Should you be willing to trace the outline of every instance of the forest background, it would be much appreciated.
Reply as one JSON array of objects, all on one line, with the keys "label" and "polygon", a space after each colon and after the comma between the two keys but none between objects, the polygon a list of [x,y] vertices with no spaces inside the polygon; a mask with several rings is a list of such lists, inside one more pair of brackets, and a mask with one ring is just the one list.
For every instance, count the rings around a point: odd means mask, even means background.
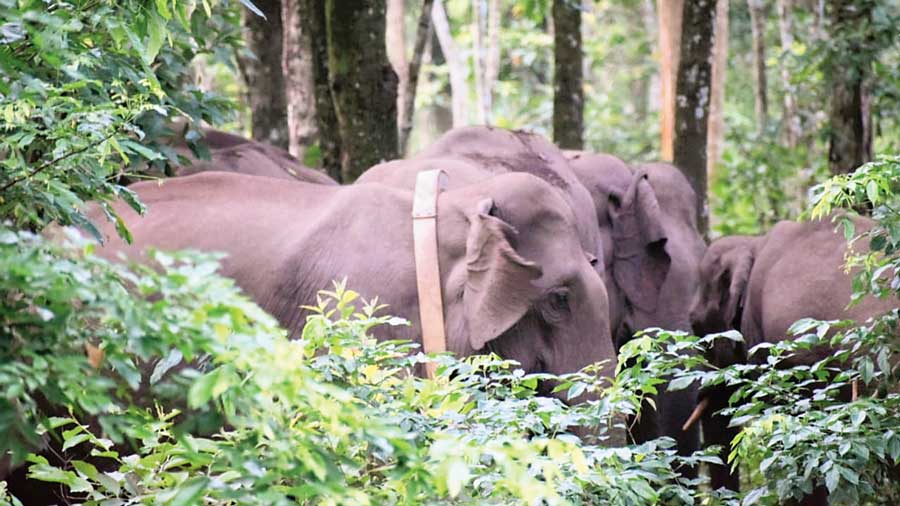
[{"label": "forest background", "polygon": [[[375,343],[366,334],[375,325],[403,324],[379,315],[343,285],[323,295],[319,314],[295,342],[227,280],[214,275],[217,257],[184,253],[155,256],[162,269],[106,263],[92,255],[95,245],[71,237],[65,247],[34,233],[52,222],[92,228],[78,209],[85,201],[123,198],[136,209],[145,210],[124,183],[146,164],[163,164],[173,153],[157,140],[162,117],[185,116],[288,147],[307,163],[348,181],[372,160],[419,149],[452,125],[482,122],[543,132],[563,146],[609,152],[630,161],[673,158],[696,182],[710,176],[712,235],[756,232],[805,208],[809,185],[899,149],[897,1],[823,2],[568,2],[434,1],[423,27],[421,4],[351,0],[276,2],[73,0],[48,7],[43,0],[0,0],[0,344],[0,449],[61,494],[81,494],[89,503],[246,504],[519,503],[537,498],[551,504],[778,504],[825,483],[835,504],[897,504],[896,480],[888,479],[900,458],[900,404],[894,371],[896,312],[869,328],[837,333],[834,344],[873,350],[870,356],[839,357],[842,374],[827,377],[830,361],[812,368],[711,369],[697,357],[710,340],[672,333],[641,337],[623,351],[623,367],[613,384],[598,384],[586,373],[561,380],[573,395],[597,389],[603,401],[571,408],[535,394],[536,379],[493,357],[443,358],[440,377],[431,381],[405,373],[424,358],[402,342]],[[735,380],[743,393],[735,408],[745,428],[731,455],[749,481],[743,495],[714,492],[678,477],[675,468],[716,458],[709,455],[677,457],[666,440],[614,448],[575,439],[566,430],[579,423],[608,427],[617,414],[633,414],[662,381],[676,372],[705,385]],[[874,210],[880,225],[871,239],[885,255],[868,258],[856,288],[896,297],[900,286],[900,216],[895,210],[900,160],[894,155],[818,187],[814,202],[822,215],[835,206]],[[558,52],[581,34],[581,62],[564,70],[583,79],[584,110],[579,120],[577,94],[561,92]],[[722,118],[715,135],[680,136],[677,120],[693,99],[714,108],[686,118]],[[77,458],[54,461],[32,453],[45,436],[114,466],[114,472]],[[673,48],[702,75],[682,104],[665,91],[690,65],[674,65]],[[384,79],[351,80],[374,95],[386,89],[389,100],[361,100],[352,87],[334,87],[340,72],[374,70]],[[779,356],[820,342],[833,323],[804,322],[800,338],[773,351]],[[772,388],[802,400],[809,380],[831,378],[822,396],[805,403],[766,404]],[[404,72],[384,73],[400,48],[411,64],[422,55],[419,87],[402,86]],[[827,394],[853,381],[885,393],[844,404]],[[289,72],[293,55],[329,64],[326,102],[320,105],[322,71]],[[330,104],[370,115],[322,129],[321,116]],[[154,393],[172,403],[141,404],[141,364],[151,364]],[[277,44],[304,29],[311,40],[326,40],[325,53]],[[401,150],[404,103],[416,88],[409,143]],[[565,13],[580,18],[581,29],[562,32]],[[727,19],[729,51],[714,43]],[[717,104],[713,75],[726,82],[718,111]],[[287,90],[307,90],[307,101],[288,97]],[[307,88],[278,84],[302,76]],[[2,490],[0,504],[17,504]],[[225,421],[230,430],[207,436]],[[678,11],[693,21],[677,26]],[[564,120],[581,128],[553,128]],[[340,58],[356,54],[358,66]],[[887,272],[888,285],[873,281]]]},{"label": "forest background", "polygon": [[[413,154],[453,126],[483,124],[540,132],[565,148],[580,148],[612,154],[630,162],[675,158],[674,141],[686,144],[678,165],[690,174],[706,163],[713,235],[763,232],[780,219],[796,218],[806,200],[808,188],[831,174],[847,172],[878,155],[896,152],[900,137],[897,115],[900,99],[900,56],[896,24],[899,5],[892,1],[765,0],[701,2],[694,23],[681,23],[684,2],[643,0],[553,1],[456,0],[427,2],[388,0],[377,3],[385,14],[360,19],[357,31],[386,34],[386,54],[372,54],[372,60],[387,58],[398,76],[397,119],[402,145],[393,155]],[[340,179],[339,156],[327,151],[336,141],[318,133],[338,130],[316,120],[317,91],[311,50],[328,44],[323,28],[302,21],[304,11],[315,12],[315,1],[256,1],[268,19],[244,12],[243,35],[248,44],[237,57],[242,74],[225,64],[197,65],[196,80],[202,87],[223,91],[245,104],[232,128],[288,148],[310,165],[324,168]],[[706,140],[674,134],[677,95],[701,101],[710,128]],[[696,52],[686,60],[707,62],[707,84],[676,92],[679,56],[683,49]],[[708,43],[682,47],[681,36],[689,31]],[[259,81],[288,84],[283,87],[244,86]],[[703,161],[687,160],[685,151],[702,153]],[[415,104],[411,119],[405,119],[404,102]],[[336,15],[354,16],[353,6]],[[417,74],[418,85],[409,85],[411,74]]]}]

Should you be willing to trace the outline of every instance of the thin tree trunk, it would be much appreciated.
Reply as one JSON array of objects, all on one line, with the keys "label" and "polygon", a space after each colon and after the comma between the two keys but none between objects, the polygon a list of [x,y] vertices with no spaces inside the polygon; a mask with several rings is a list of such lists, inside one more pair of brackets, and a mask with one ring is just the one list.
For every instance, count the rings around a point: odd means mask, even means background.
[{"label": "thin tree trunk", "polygon": [[473,0],[472,5],[474,16],[473,56],[474,62],[475,82],[477,102],[477,119],[480,124],[487,124],[489,120],[490,104],[490,99],[489,95],[486,91],[486,59],[484,43],[486,28],[486,0]]},{"label": "thin tree trunk", "polygon": [[707,148],[710,90],[712,82],[712,68],[711,61],[715,40],[716,2],[712,0],[695,0],[684,3],[681,39],[681,55],[678,67],[677,87],[679,98],[676,104],[674,149],[674,163],[685,173],[697,196],[698,225],[703,235],[707,233],[708,220],[707,201]]},{"label": "thin tree trunk", "polygon": [[282,67],[282,25],[280,0],[255,0],[255,4],[265,15],[265,19],[247,9],[242,9],[242,20],[244,40],[252,56],[238,59],[246,85],[252,117],[252,139],[288,149],[288,126],[284,79]]},{"label": "thin tree trunk", "polygon": [[583,149],[583,116],[584,104],[581,27],[581,15],[580,6],[571,4],[571,0],[553,0],[552,12],[554,29],[554,67],[553,140],[562,149]]},{"label": "thin tree trunk", "polygon": [[406,11],[405,0],[387,0],[386,28],[386,45],[388,58],[398,78],[397,106],[398,120],[398,149],[401,156],[404,154],[402,134],[403,126],[403,119],[405,115],[403,108],[409,87],[409,63],[407,56],[406,28],[405,23]]},{"label": "thin tree trunk", "polygon": [[660,118],[661,122],[661,140],[660,153],[663,160],[672,161],[674,156],[675,119],[677,74],[679,66],[682,30],[682,20],[684,0],[658,0],[659,29],[660,69],[661,106]]},{"label": "thin tree trunk", "polygon": [[310,33],[302,21],[301,2],[297,0],[282,0],[282,17],[284,28],[282,64],[286,88],[288,132],[289,136],[289,151],[300,160],[304,160],[307,149],[315,142],[318,132],[316,116],[312,49]]},{"label": "thin tree trunk", "polygon": [[397,77],[388,61],[385,40],[385,0],[326,0],[326,11],[329,79],[341,138],[341,174],[343,183],[350,183],[371,166],[397,157]]},{"label": "thin tree trunk", "polygon": [[459,127],[468,124],[468,88],[465,65],[460,56],[460,52],[453,38],[448,19],[441,0],[434,0],[432,12],[432,20],[442,53],[447,65],[451,90],[451,95],[453,123],[453,127]]},{"label": "thin tree trunk", "polygon": [[768,106],[766,72],[765,30],[766,12],[766,0],[747,0],[751,21],[753,56],[754,65],[755,99],[755,111],[758,133],[764,133],[767,127],[768,115]]},{"label": "thin tree trunk", "polygon": [[[798,113],[794,87],[791,81],[789,69],[782,62],[781,69],[782,82],[784,89],[784,103],[783,120],[785,140],[789,148],[794,148],[802,134]],[[778,0],[779,28],[782,53],[786,54],[791,51],[794,41],[792,29],[792,0]]]},{"label": "thin tree trunk", "polygon": [[301,0],[301,19],[310,34],[312,62],[312,75],[314,83],[316,119],[319,135],[319,145],[321,165],[331,177],[337,181],[342,183],[341,168],[341,141],[337,117],[333,101],[329,79],[327,31],[325,12],[325,0]]},{"label": "thin tree trunk", "polygon": [[423,0],[416,31],[416,38],[412,58],[406,71],[406,82],[401,84],[399,106],[399,152],[401,156],[405,155],[413,124],[413,120],[420,68],[427,41],[431,38],[432,30],[431,16],[433,0]]},{"label": "thin tree trunk", "polygon": [[388,58],[398,77],[399,86],[397,87],[401,95],[408,68],[408,62],[406,56],[405,13],[405,0],[387,0],[386,11],[386,47]]},{"label": "thin tree trunk", "polygon": [[486,94],[489,104],[488,113],[490,113],[492,106],[492,96],[494,85],[499,77],[501,48],[500,43],[501,10],[500,7],[500,0],[488,0],[487,32],[487,49],[485,61],[485,78]]},{"label": "thin tree trunk", "polygon": [[[659,110],[659,76],[657,72],[652,72],[636,79],[632,84],[634,106],[637,124],[643,124],[651,110]],[[639,5],[635,24],[642,25],[648,40],[656,40],[658,28],[656,13],[653,0],[642,0]]]},{"label": "thin tree trunk", "polygon": [[728,36],[729,32],[728,19],[728,0],[716,0],[715,39],[713,51],[711,95],[709,114],[707,160],[707,176],[710,181],[715,181],[716,165],[721,157],[725,126],[724,121],[724,111],[726,76],[728,55]]},{"label": "thin tree trunk", "polygon": [[[408,152],[413,148],[420,148],[430,144],[441,135],[453,128],[453,116],[450,104],[452,100],[437,100],[429,103],[420,109],[416,109],[414,116],[414,126],[409,139]],[[435,73],[433,69],[445,66],[446,63],[434,30],[432,30],[423,53],[422,70],[420,74],[420,82],[426,87],[435,81]],[[438,93],[450,99],[452,98],[449,81],[439,88]],[[433,71],[424,71],[431,68]]]},{"label": "thin tree trunk", "polygon": [[874,57],[871,51],[866,49],[867,42],[864,37],[849,35],[862,32],[871,14],[871,3],[839,0],[831,3],[832,38],[846,37],[845,45],[836,50],[825,65],[825,81],[831,84],[831,98],[829,144],[829,169],[834,174],[849,173],[872,159],[872,140],[870,98],[866,89],[866,82]]}]

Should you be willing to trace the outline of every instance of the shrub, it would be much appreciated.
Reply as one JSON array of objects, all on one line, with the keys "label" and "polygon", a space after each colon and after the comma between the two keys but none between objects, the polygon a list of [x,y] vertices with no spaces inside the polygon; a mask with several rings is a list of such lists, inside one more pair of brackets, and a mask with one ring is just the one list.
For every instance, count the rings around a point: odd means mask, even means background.
[{"label": "shrub", "polygon": [[[452,501],[456,504],[586,503],[631,504],[692,504],[690,483],[672,470],[709,457],[678,458],[669,439],[616,449],[602,446],[621,411],[634,411],[658,382],[637,366],[623,372],[618,381],[599,380],[589,371],[562,378],[524,374],[515,364],[490,355],[458,359],[443,355],[434,381],[414,376],[414,366],[427,359],[408,342],[375,340],[368,334],[376,325],[406,325],[401,319],[377,315],[378,303],[358,304],[357,295],[339,283],[333,291],[323,293],[299,340],[291,341],[264,313],[237,293],[231,282],[210,274],[216,266],[212,258],[188,254],[153,254],[164,268],[160,274],[146,267],[109,264],[92,256],[89,242],[66,248],[50,245],[32,234],[4,232],[3,257],[13,275],[0,278],[5,293],[16,293],[16,306],[3,311],[4,338],[11,343],[0,367],[0,385],[19,416],[4,421],[5,445],[21,455],[43,433],[53,434],[63,447],[93,456],[59,464],[39,455],[29,456],[31,478],[63,484],[67,494],[81,494],[89,505],[115,499],[140,503],[151,498],[167,504],[384,504]],[[557,399],[535,396],[538,381],[553,380],[574,396],[596,388],[601,398],[570,409]],[[72,410],[47,417],[38,397]],[[149,382],[159,396],[153,407],[138,386]],[[579,439],[572,430],[595,425],[592,436]],[[103,352],[102,361],[85,354],[86,344]],[[100,418],[102,434],[89,421]],[[134,449],[113,442],[131,441]],[[225,421],[211,429],[210,420]],[[206,421],[204,433],[197,420]]]}]

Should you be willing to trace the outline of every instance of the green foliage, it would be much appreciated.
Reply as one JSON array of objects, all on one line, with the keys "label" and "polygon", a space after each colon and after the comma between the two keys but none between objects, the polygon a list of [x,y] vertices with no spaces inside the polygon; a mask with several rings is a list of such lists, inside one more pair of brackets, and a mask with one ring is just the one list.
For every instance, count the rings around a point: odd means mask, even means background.
[{"label": "green foliage", "polygon": [[795,219],[800,215],[809,187],[816,181],[822,180],[827,174],[827,166],[824,159],[818,160],[809,153],[806,146],[790,148],[780,142],[774,128],[762,134],[756,132],[751,118],[734,113],[727,116],[728,127],[726,149],[710,184],[710,206],[714,217],[712,228],[714,233],[721,236],[737,234],[755,235],[766,232],[780,220]]},{"label": "green foliage", "polygon": [[[96,416],[107,436],[117,441],[146,437],[150,434],[144,411],[135,408],[153,398],[173,408],[179,404],[184,389],[197,374],[189,368],[174,368],[184,360],[194,361],[218,348],[225,333],[263,343],[267,335],[276,333],[274,320],[238,293],[232,281],[209,276],[218,267],[213,256],[153,253],[150,257],[163,268],[162,273],[145,266],[126,267],[120,264],[110,264],[92,255],[94,245],[72,236],[68,247],[58,246],[28,232],[17,232],[2,226],[0,236],[0,293],[4,293],[0,314],[0,413],[0,454],[10,450],[15,461],[19,461],[39,443],[38,424],[54,430],[60,422],[47,416]],[[101,355],[92,362],[85,353],[88,348]],[[72,437],[87,438],[78,432]]]},{"label": "green foliage", "polygon": [[[411,374],[426,358],[403,341],[377,341],[368,334],[377,325],[406,325],[399,319],[377,316],[374,302],[356,310],[356,294],[340,285],[332,292],[323,293],[299,340],[290,341],[259,310],[234,293],[230,283],[209,275],[210,263],[195,264],[185,255],[159,275],[150,270],[126,276],[143,295],[159,294],[132,309],[128,326],[111,301],[124,299],[120,285],[109,286],[109,299],[80,301],[63,292],[52,307],[62,316],[64,300],[97,323],[90,327],[35,318],[31,328],[47,330],[44,346],[68,347],[69,353],[44,353],[49,364],[39,383],[58,386],[63,394],[87,390],[100,401],[98,409],[80,409],[76,412],[126,411],[136,424],[137,452],[132,452],[94,434],[74,416],[28,419],[58,436],[63,448],[88,447],[93,457],[57,466],[38,454],[29,457],[31,478],[67,485],[71,494],[81,493],[90,505],[115,498],[140,502],[152,497],[176,504],[350,504],[415,504],[450,501],[454,504],[518,504],[543,500],[547,504],[692,504],[690,485],[672,470],[710,457],[676,458],[671,440],[619,448],[605,448],[588,442],[606,440],[619,410],[635,410],[657,382],[637,365],[612,384],[587,372],[563,379],[531,376],[492,355],[461,360],[442,355],[436,380],[423,379]],[[152,409],[133,404],[119,405],[112,395],[128,391],[128,373],[148,376],[150,358],[170,357],[175,348],[181,355],[156,362],[153,372],[166,368],[191,383],[178,391],[187,394],[187,413],[169,406]],[[85,293],[97,292],[93,279],[130,274],[126,267],[110,265],[77,251],[68,272],[83,264],[97,271],[88,279],[72,275],[71,284]],[[558,400],[534,395],[540,380],[555,380],[573,395],[596,388],[603,397],[571,409]],[[80,350],[85,340],[52,329],[85,329],[106,353],[100,372],[93,370]],[[205,408],[222,417],[227,424],[208,437],[183,430]],[[9,355],[11,366],[30,367],[30,341],[23,340]],[[15,244],[25,253],[34,247],[50,253],[74,252],[44,245],[36,238],[25,236]],[[23,286],[17,288],[32,305],[47,291]],[[27,407],[39,389],[22,389],[15,401]],[[571,432],[576,425],[596,427],[584,441]],[[143,368],[124,365],[129,351],[142,358]],[[78,399],[58,399],[58,403],[80,407]],[[208,355],[207,367],[195,370],[201,355]],[[33,378],[40,373],[35,366],[22,377]],[[645,340],[628,349],[641,354]]]},{"label": "green foliage", "polygon": [[[733,443],[730,463],[748,465],[757,476],[753,490],[747,492],[743,504],[781,504],[824,486],[830,492],[829,504],[896,504],[900,495],[895,476],[900,450],[900,398],[896,370],[900,345],[897,340],[898,310],[865,322],[843,322],[799,321],[790,329],[794,339],[774,344],[759,345],[749,351],[752,363],[705,373],[691,373],[705,386],[724,383],[736,388],[729,411],[743,428]],[[896,199],[900,158],[895,156],[865,165],[852,174],[835,177],[812,190],[812,217],[823,218],[833,215],[849,241],[869,241],[871,253],[851,255],[847,264],[854,267],[854,302],[866,296],[888,297],[896,301],[900,294],[900,233]],[[852,214],[852,210],[871,208],[877,225],[861,234],[846,215],[834,212],[842,208]],[[812,350],[825,357],[813,364],[792,365],[791,358],[802,352],[807,357]],[[856,386],[861,396],[849,403],[845,400]]]},{"label": "green foliage", "polygon": [[218,6],[219,2],[198,1],[77,0],[48,9],[46,2],[5,0],[0,1],[0,35],[0,119],[0,217],[20,227],[38,228],[52,221],[92,228],[78,209],[88,199],[101,201],[111,220],[117,218],[105,202],[120,195],[137,210],[143,210],[132,194],[116,182],[126,168],[175,158],[174,151],[162,151],[152,140],[161,134],[161,118],[184,114],[195,121],[222,122],[226,117],[231,103],[209,92],[204,92],[185,80],[191,73],[191,61],[197,54],[218,54],[239,42],[235,9]]}]

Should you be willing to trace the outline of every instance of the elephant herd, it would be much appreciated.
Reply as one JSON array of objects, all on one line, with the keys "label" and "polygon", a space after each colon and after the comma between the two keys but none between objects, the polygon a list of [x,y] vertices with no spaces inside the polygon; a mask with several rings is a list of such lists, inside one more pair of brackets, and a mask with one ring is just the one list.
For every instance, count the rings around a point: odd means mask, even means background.
[{"label": "elephant herd", "polygon": [[[745,335],[746,345],[714,350],[711,360],[717,365],[760,359],[746,354],[755,343],[785,339],[790,323],[804,317],[865,319],[891,309],[895,304],[873,299],[846,310],[852,288],[843,266],[847,244],[832,222],[781,222],[764,237],[725,237],[707,245],[697,226],[695,192],[677,167],[663,163],[629,165],[614,156],[561,150],[537,134],[479,126],[454,129],[414,157],[377,164],[352,185],[338,185],[316,170],[306,169],[278,148],[212,130],[207,132],[211,161],[195,160],[176,171],[180,177],[131,185],[150,210],[141,218],[122,202],[115,205],[135,238],[130,246],[117,237],[113,223],[100,228],[107,239],[99,253],[112,259],[122,252],[137,260],[145,248],[210,250],[227,253],[221,270],[296,336],[307,316],[301,308],[333,280],[345,278],[354,290],[390,305],[387,312],[408,319],[413,325],[379,330],[380,337],[419,339],[420,328],[411,211],[418,172],[439,168],[447,174],[447,187],[439,196],[437,210],[438,259],[448,350],[460,356],[490,352],[518,361],[526,372],[569,373],[601,360],[607,363],[601,374],[612,375],[617,349],[637,331],[651,326],[702,334],[737,329]],[[736,429],[715,413],[727,403],[728,389],[699,392],[696,388],[661,394],[630,431],[636,442],[666,436],[674,438],[682,455],[698,449],[701,442],[728,445]],[[739,488],[738,476],[723,466],[711,466],[712,487]],[[702,397],[708,404],[699,424],[682,428]],[[102,210],[87,210],[94,223],[104,223]],[[857,218],[857,231],[872,225],[868,219]]]}]

